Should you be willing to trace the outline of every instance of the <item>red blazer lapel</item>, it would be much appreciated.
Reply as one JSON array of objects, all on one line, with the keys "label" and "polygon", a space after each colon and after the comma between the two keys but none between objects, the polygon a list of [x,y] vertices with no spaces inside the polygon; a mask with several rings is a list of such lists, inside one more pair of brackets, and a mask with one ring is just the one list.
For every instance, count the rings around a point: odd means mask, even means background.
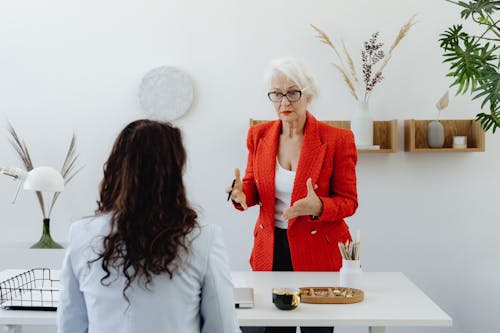
[{"label": "red blazer lapel", "polygon": [[275,179],[276,159],[278,148],[280,130],[281,130],[281,120],[276,120],[269,129],[266,134],[262,136],[258,145],[256,155],[256,166],[255,170],[257,171],[255,177],[258,181],[259,193],[261,202],[265,202],[270,207],[274,207],[275,201]]},{"label": "red blazer lapel", "polygon": [[300,199],[304,198],[307,194],[306,180],[311,177],[313,186],[318,180],[325,155],[327,146],[321,142],[318,125],[318,121],[308,112],[304,132],[304,137],[296,173],[291,200],[291,204]]}]

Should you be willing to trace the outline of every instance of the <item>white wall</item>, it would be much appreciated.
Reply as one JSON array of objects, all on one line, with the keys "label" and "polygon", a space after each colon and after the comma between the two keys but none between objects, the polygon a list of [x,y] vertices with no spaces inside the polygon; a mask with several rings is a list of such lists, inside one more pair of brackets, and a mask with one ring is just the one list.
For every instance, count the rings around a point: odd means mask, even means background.
[{"label": "white wall", "polygon": [[[63,194],[53,213],[53,236],[64,242],[70,222],[94,211],[102,166],[116,134],[126,123],[144,116],[138,104],[137,91],[141,78],[151,68],[162,65],[174,65],[186,70],[194,79],[196,99],[190,113],[175,123],[183,129],[190,158],[186,178],[191,199],[200,207],[202,220],[223,225],[232,268],[247,269],[252,240],[251,231],[258,209],[243,213],[236,212],[225,201],[224,187],[233,179],[233,167],[244,168],[246,157],[245,137],[249,118],[273,119],[273,111],[265,96],[261,78],[265,65],[276,56],[292,56],[303,58],[318,76],[322,94],[310,110],[320,119],[348,119],[355,104],[342,81],[329,64],[333,59],[333,54],[316,39],[308,23],[313,23],[338,38],[343,37],[352,53],[358,55],[362,41],[377,30],[388,47],[401,26],[413,13],[418,13],[417,23],[397,49],[385,73],[385,80],[375,90],[370,104],[376,119],[399,119],[400,147],[402,151],[402,119],[429,119],[435,116],[434,104],[449,84],[437,40],[443,30],[458,21],[459,10],[443,0],[357,0],[348,2],[336,0],[240,1],[66,1],[17,0],[0,2],[0,111],[3,115],[0,145],[0,165],[20,165],[7,140],[6,119],[10,120],[31,149],[35,165],[61,165],[72,131],[76,131],[81,162],[85,168]],[[497,241],[500,230],[500,179],[500,135],[486,134],[486,153],[425,154],[405,153],[359,155],[358,168],[359,210],[348,222],[354,229],[361,228],[363,240],[362,262],[366,271],[402,271],[455,319],[453,328],[392,329],[388,332],[498,332],[494,321],[500,307],[500,247]],[[15,206],[9,203],[15,192],[15,184],[4,177],[0,179],[0,242],[18,241],[33,242],[40,236],[41,216],[33,193],[23,192]],[[478,111],[478,104],[471,103],[468,97],[453,97],[443,117],[448,118],[472,118]]]}]

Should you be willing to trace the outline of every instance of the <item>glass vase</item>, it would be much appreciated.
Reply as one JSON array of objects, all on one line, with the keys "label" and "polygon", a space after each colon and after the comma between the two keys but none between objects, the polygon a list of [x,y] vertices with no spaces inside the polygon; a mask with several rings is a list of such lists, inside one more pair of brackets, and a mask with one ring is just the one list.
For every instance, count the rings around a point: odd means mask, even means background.
[{"label": "glass vase", "polygon": [[33,249],[61,249],[64,247],[63,246],[55,242],[52,238],[50,232],[50,220],[49,218],[45,218],[44,220],[43,218],[43,226],[42,235],[39,241],[30,247]]}]

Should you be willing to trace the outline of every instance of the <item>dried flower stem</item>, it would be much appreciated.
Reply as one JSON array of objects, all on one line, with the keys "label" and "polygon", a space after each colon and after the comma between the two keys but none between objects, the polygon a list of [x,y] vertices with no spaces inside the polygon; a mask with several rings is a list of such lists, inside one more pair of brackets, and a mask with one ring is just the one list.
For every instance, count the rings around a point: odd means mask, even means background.
[{"label": "dried flower stem", "polygon": [[364,97],[363,100],[367,102],[368,93],[372,91],[375,85],[383,79],[382,75],[380,71],[373,74],[373,66],[379,62],[380,60],[384,58],[385,54],[382,49],[383,43],[378,43],[378,37],[379,33],[375,32],[369,40],[364,42],[364,47],[361,52],[362,60],[362,68],[365,85]]},{"label": "dried flower stem", "polygon": [[438,101],[436,104],[436,108],[438,109],[437,120],[439,120],[442,109],[443,110],[448,106],[449,102],[449,92],[448,89]]},{"label": "dried flower stem", "polygon": [[343,40],[342,39],[342,44],[345,56],[346,56],[349,66],[352,78],[353,78],[355,82],[359,82],[357,78],[355,66],[351,56],[347,50],[347,49]]},{"label": "dried flower stem", "polygon": [[314,25],[312,24],[309,25],[318,33],[318,36],[317,36],[320,40],[322,42],[333,49],[337,57],[341,64],[342,68],[345,68],[345,65],[343,63],[342,58],[340,54],[326,33],[325,33],[320,29]]},{"label": "dried flower stem", "polygon": [[393,50],[398,46],[400,42],[407,34],[411,27],[415,24],[414,19],[417,15],[413,15],[408,21],[408,22],[401,27],[399,32],[390,48],[388,52],[388,54],[378,71],[382,73],[382,72],[390,59],[391,59]]},{"label": "dried flower stem", "polygon": [[357,100],[359,99],[358,95],[356,94],[356,90],[354,86],[346,72],[339,65],[332,63],[333,66],[337,68],[337,69],[341,74],[344,80],[348,86],[350,90],[351,95]]},{"label": "dried flower stem", "polygon": [[318,33],[317,37],[320,41],[328,46],[333,50],[336,55],[340,65],[334,63],[334,65],[340,72],[344,80],[348,85],[350,89],[351,93],[356,100],[358,100],[358,97],[356,93],[356,89],[353,83],[354,80],[357,84],[358,80],[355,74],[354,63],[352,62],[352,58],[345,47],[345,44],[343,48],[351,70],[350,72],[352,77],[349,76],[349,72],[346,67],[344,63],[341,55],[326,33],[311,23],[310,26]]}]

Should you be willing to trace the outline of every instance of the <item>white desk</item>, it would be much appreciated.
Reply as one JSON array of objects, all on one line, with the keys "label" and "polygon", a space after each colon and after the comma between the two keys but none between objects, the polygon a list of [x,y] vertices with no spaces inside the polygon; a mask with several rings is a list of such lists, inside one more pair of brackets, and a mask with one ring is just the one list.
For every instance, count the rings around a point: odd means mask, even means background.
[{"label": "white desk", "polygon": [[[452,326],[452,319],[416,286],[401,273],[376,273],[364,272],[363,289],[366,295],[363,302],[352,304],[310,304],[302,303],[297,309],[290,311],[280,311],[272,303],[271,288],[277,287],[330,286],[338,285],[338,273],[320,272],[232,272],[235,286],[249,286],[255,289],[255,307],[251,309],[240,309],[236,310],[240,326],[362,326],[369,327],[371,333],[384,333],[387,326]],[[56,325],[56,319],[55,312],[19,311],[12,311],[0,309],[0,325],[10,325],[11,332],[21,333],[21,325]],[[0,282],[20,271],[17,270],[7,270],[0,272]]]},{"label": "white desk", "polygon": [[335,286],[339,284],[339,273],[319,272],[233,272],[233,281],[236,286],[251,286],[255,288],[255,307],[251,309],[241,309],[237,311],[240,326],[368,326],[371,332],[383,333],[386,326],[452,326],[452,319],[442,310],[426,295],[400,272],[383,273],[365,272],[363,280],[364,301],[352,304],[313,304],[301,303],[297,309],[290,311],[280,311],[272,303],[272,287]]}]

